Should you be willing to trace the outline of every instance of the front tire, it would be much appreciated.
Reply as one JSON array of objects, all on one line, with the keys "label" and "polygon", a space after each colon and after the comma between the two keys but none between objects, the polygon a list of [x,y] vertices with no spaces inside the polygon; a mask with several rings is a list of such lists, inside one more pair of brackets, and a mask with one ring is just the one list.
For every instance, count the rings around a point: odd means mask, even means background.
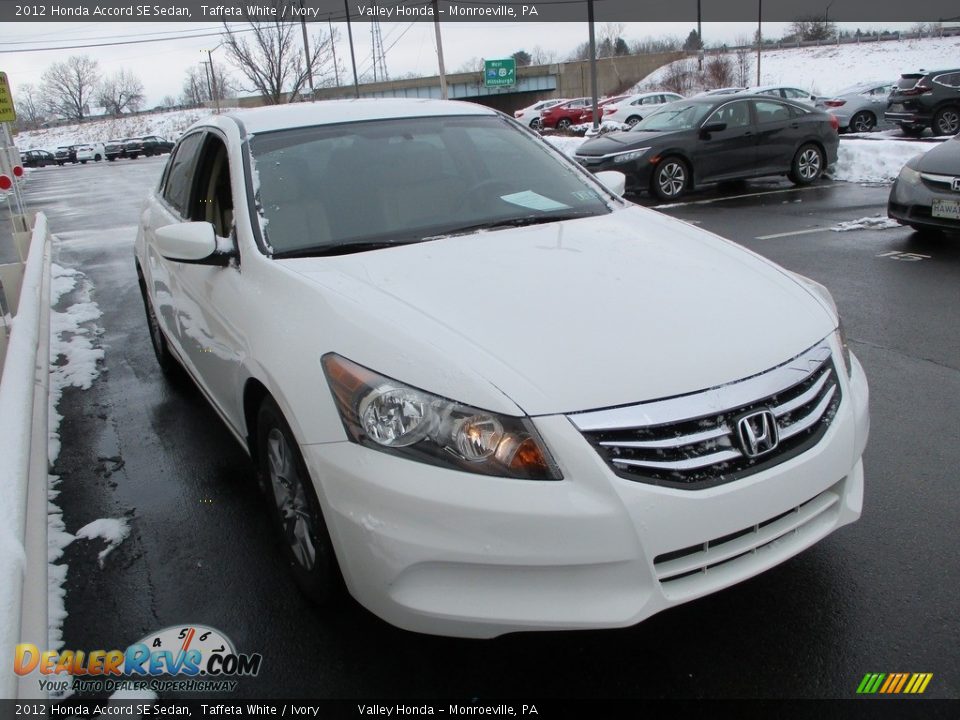
[{"label": "front tire", "polygon": [[651,192],[660,200],[671,201],[681,197],[686,191],[690,183],[690,170],[686,163],[679,157],[668,157],[661,160],[654,169],[651,179]]},{"label": "front tire", "polygon": [[937,135],[955,135],[960,133],[960,110],[956,107],[950,106],[940,109],[934,116],[932,126],[933,131]]},{"label": "front tire", "polygon": [[145,310],[151,342],[158,364],[165,375],[169,377],[177,377],[181,371],[179,363],[170,351],[166,338],[158,321],[152,302],[146,289],[145,282],[141,276],[140,283],[140,288]]},{"label": "front tire", "polygon": [[269,497],[268,501],[273,519],[282,539],[285,555],[298,585],[307,597],[317,604],[326,604],[340,595],[342,581],[330,538],[314,488],[298,445],[280,409],[272,397],[267,396],[261,405],[257,418],[257,454],[259,475]]},{"label": "front tire", "polygon": [[557,130],[564,130],[568,129],[571,125],[571,121],[567,118],[561,118],[557,124]]},{"label": "front tire", "polygon": [[792,162],[788,177],[795,185],[805,185],[815,182],[822,174],[825,168],[825,159],[823,151],[814,144],[805,144],[799,148]]},{"label": "front tire", "polygon": [[875,116],[868,111],[860,111],[853,115],[849,123],[848,128],[850,131],[859,133],[872,131],[876,127],[877,121]]}]

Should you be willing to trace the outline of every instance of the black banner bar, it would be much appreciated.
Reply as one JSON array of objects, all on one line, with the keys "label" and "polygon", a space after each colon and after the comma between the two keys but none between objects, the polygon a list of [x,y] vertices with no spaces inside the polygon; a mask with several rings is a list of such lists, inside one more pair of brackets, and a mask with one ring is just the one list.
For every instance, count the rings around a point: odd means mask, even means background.
[{"label": "black banner bar", "polygon": [[[343,21],[346,16],[343,0],[140,0],[39,0],[35,2],[2,0],[0,4],[0,22],[222,22],[254,20],[300,22],[301,18],[314,22]],[[437,17],[443,22],[576,22],[586,21],[588,0],[527,0],[520,2],[509,0],[439,0],[435,17],[431,0],[346,0],[351,20],[391,22],[432,21]],[[829,19],[834,22],[941,22],[960,21],[960,5],[954,0],[845,0],[831,4]],[[764,22],[795,20],[821,16],[824,8],[791,0],[714,0],[701,3],[703,22],[736,21],[756,21],[761,1]],[[596,22],[634,22],[697,21],[697,3],[672,0],[594,0]]]}]

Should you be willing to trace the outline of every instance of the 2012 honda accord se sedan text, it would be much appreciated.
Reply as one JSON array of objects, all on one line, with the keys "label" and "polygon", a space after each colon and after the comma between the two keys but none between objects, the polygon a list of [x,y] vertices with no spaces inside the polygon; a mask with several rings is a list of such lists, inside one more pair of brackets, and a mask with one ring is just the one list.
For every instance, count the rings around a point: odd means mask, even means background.
[{"label": "2012 honda accord se sedan text", "polygon": [[142,214],[135,255],[152,342],[165,371],[184,367],[259,468],[291,567],[303,589],[318,602],[330,598],[342,581],[358,602],[396,626],[426,633],[488,638],[512,631],[629,626],[665,609],[742,581],[786,560],[860,515],[863,490],[862,456],[868,432],[868,388],[861,366],[848,349],[828,291],[714,235],[619,199],[624,179],[618,172],[592,176],[514,120],[478,105],[433,101],[334,101],[258,109],[208,117],[183,134]]}]

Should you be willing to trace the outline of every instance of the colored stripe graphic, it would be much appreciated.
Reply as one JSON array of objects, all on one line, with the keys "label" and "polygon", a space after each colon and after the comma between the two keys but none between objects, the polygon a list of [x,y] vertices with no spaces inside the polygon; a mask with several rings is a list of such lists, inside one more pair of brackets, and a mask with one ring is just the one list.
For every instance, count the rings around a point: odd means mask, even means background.
[{"label": "colored stripe graphic", "polygon": [[856,694],[923,694],[933,677],[933,673],[866,673],[856,690]]}]

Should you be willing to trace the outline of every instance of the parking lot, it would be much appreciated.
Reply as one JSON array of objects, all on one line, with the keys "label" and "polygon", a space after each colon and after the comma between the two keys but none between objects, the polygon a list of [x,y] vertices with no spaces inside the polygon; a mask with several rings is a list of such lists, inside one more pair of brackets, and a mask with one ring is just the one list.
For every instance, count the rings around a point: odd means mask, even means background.
[{"label": "parking lot", "polygon": [[[801,189],[779,180],[745,183],[700,191],[660,211],[718,234],[827,286],[837,301],[849,338],[871,381],[872,431],[865,457],[866,493],[862,518],[770,572],[627,629],[597,632],[519,634],[484,642],[422,636],[396,630],[347,599],[331,611],[317,612],[300,596],[283,563],[247,457],[197,391],[187,383],[170,384],[159,371],[150,345],[131,252],[141,198],[158,179],[166,157],[32,171],[25,195],[31,208],[46,211],[54,234],[54,262],[85,273],[102,314],[97,342],[106,351],[101,376],[88,391],[68,390],[60,406],[62,450],[53,472],[62,478],[60,503],[68,532],[103,517],[129,517],[132,534],[98,567],[98,542],[73,543],[66,551],[67,577],[65,648],[121,648],[157,629],[180,623],[203,623],[223,630],[239,648],[265,656],[260,676],[243,680],[232,697],[682,697],[852,697],[866,672],[933,672],[927,697],[960,697],[960,600],[955,523],[960,511],[956,487],[960,462],[960,236],[921,240],[908,229],[834,231],[843,222],[884,214],[889,187],[824,181]],[[636,331],[642,333],[644,314],[657,308],[637,308]],[[645,207],[658,204],[647,196],[634,199]]]}]

